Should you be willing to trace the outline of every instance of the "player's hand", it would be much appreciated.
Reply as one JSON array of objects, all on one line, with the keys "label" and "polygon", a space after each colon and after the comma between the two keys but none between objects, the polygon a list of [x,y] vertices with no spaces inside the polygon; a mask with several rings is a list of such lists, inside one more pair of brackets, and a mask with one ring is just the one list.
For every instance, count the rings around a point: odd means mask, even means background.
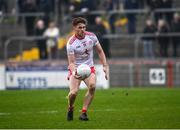
[{"label": "player's hand", "polygon": [[103,70],[105,74],[105,79],[108,80],[109,79],[108,75],[109,77],[109,68],[107,64],[105,65],[103,65]]},{"label": "player's hand", "polygon": [[82,77],[78,75],[77,74],[77,70],[76,70],[72,72],[72,75],[77,79],[82,79]]}]

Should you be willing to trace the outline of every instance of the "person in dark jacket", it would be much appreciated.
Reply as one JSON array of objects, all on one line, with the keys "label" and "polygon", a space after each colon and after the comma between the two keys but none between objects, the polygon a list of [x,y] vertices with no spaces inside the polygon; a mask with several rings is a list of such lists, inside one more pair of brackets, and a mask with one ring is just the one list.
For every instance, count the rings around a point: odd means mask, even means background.
[{"label": "person in dark jacket", "polygon": [[[174,16],[171,27],[171,32],[174,33],[180,33],[180,17],[178,13],[175,13]],[[173,56],[176,57],[179,55],[177,54],[178,52],[180,41],[180,36],[173,36],[172,38],[173,52]]]},{"label": "person in dark jacket", "polygon": [[[147,37],[143,37],[143,51],[144,57],[148,58],[152,58],[154,57],[153,44],[155,41],[155,37],[151,36],[153,37],[149,37],[149,36]],[[152,35],[155,34],[155,33],[157,30],[155,25],[154,25],[152,20],[148,19],[146,22],[146,25],[143,32],[144,34],[148,34]]]},{"label": "person in dark jacket", "polygon": [[[129,34],[133,34],[136,33],[136,14],[134,13],[127,13],[126,16],[128,19],[128,32]],[[138,0],[125,0],[124,3],[124,8],[125,10],[129,10],[138,9]]]},{"label": "person in dark jacket", "polygon": [[[120,9],[119,8],[119,4],[121,4],[119,2],[121,1],[117,0],[104,0],[103,6],[105,11],[106,10],[107,12],[111,11]],[[108,21],[109,21],[111,33],[116,33],[116,29],[115,24],[114,24],[116,20],[117,14],[115,13],[116,14],[111,14],[109,17]]]},{"label": "person in dark jacket", "polygon": [[159,19],[162,19],[162,12],[155,12],[156,9],[162,9],[163,7],[163,1],[161,0],[147,0],[147,4],[150,10],[150,13],[154,15],[155,21],[156,25],[157,24]]},{"label": "person in dark jacket", "polygon": [[[41,39],[36,41],[37,42],[37,46],[39,50],[39,56],[41,60],[43,60],[47,59],[48,55],[47,53],[47,49],[46,40],[45,39]],[[40,20],[37,21],[35,29],[35,35],[38,36],[43,36],[43,35],[45,31],[44,21],[40,19]]]},{"label": "person in dark jacket", "polygon": [[101,43],[102,48],[107,58],[110,58],[111,54],[110,53],[110,49],[109,40],[104,38],[103,39],[103,35],[107,34],[107,31],[102,22],[102,21],[101,17],[97,16],[95,19],[95,23],[96,23],[93,28],[94,33],[96,34],[98,38],[100,43]]},{"label": "person in dark jacket", "polygon": [[36,4],[38,7],[38,11],[44,13],[44,16],[42,18],[44,21],[45,26],[49,26],[48,25],[50,21],[50,18],[55,9],[54,4],[55,6],[55,0],[36,0]]},{"label": "person in dark jacket", "polygon": [[0,0],[0,12],[2,13],[4,13],[2,12],[7,13],[8,8],[7,5],[8,5],[6,0]]},{"label": "person in dark jacket", "polygon": [[[25,16],[24,19],[25,17],[25,22],[26,32],[27,36],[31,36],[35,34],[33,34],[34,32],[34,27],[36,16]],[[25,13],[31,13],[32,14],[37,12],[37,8],[35,2],[35,0],[25,0],[23,4],[23,10],[22,8],[24,14]]]},{"label": "person in dark jacket", "polygon": [[[173,0],[162,0],[162,9],[172,9],[173,5]],[[170,27],[173,17],[173,12],[163,12],[162,15],[163,13],[163,17],[165,17],[165,19]]]},{"label": "person in dark jacket", "polygon": [[168,57],[168,51],[169,39],[171,39],[167,36],[163,36],[163,35],[168,33],[169,31],[168,27],[166,23],[163,19],[161,19],[158,21],[158,25],[157,38],[158,42],[160,46],[160,56],[164,57]]}]

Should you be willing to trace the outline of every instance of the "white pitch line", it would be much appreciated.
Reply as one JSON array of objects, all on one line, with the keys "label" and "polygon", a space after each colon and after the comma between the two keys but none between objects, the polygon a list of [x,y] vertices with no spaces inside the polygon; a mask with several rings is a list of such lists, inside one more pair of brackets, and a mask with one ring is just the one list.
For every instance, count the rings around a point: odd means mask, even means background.
[{"label": "white pitch line", "polygon": [[11,115],[11,113],[0,113],[0,116],[9,115]]},{"label": "white pitch line", "polygon": [[[95,111],[99,112],[97,111],[109,112],[120,111],[116,109],[90,109],[87,111],[93,111],[91,112]],[[81,112],[81,110],[78,111]]]},{"label": "white pitch line", "polygon": [[50,114],[54,114],[59,112],[57,110],[54,110],[50,111],[43,111],[37,112],[41,114],[47,114],[45,113]]},{"label": "white pitch line", "polygon": [[[10,112],[12,113],[8,112],[0,112],[0,116],[7,116],[17,114],[23,115],[32,114],[56,114],[59,112],[56,110],[51,110],[49,111],[45,111],[31,112]],[[94,111],[98,111],[109,112],[113,111],[111,112],[115,111],[119,111],[116,109],[100,109],[102,110],[98,109],[89,109],[91,110],[87,110],[93,112]],[[81,112],[81,110],[78,111]]]},{"label": "white pitch line", "polygon": [[59,112],[54,110],[53,110],[51,111],[46,111],[32,112],[11,112],[13,113],[5,112],[0,112],[0,116],[6,116],[16,114],[24,115],[31,114],[55,114]]}]

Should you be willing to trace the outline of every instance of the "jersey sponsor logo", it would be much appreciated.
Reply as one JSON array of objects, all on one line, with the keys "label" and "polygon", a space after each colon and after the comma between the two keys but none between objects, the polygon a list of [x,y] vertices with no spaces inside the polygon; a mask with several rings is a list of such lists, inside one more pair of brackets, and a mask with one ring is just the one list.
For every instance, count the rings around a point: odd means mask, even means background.
[{"label": "jersey sponsor logo", "polygon": [[89,43],[90,44],[94,43],[90,40]]},{"label": "jersey sponsor logo", "polygon": [[89,41],[84,41],[80,43],[85,47],[87,46],[88,42]]},{"label": "jersey sponsor logo", "polygon": [[86,43],[83,43],[83,46],[86,47]]},{"label": "jersey sponsor logo", "polygon": [[76,45],[76,49],[80,48],[81,46],[79,44],[77,47]]}]

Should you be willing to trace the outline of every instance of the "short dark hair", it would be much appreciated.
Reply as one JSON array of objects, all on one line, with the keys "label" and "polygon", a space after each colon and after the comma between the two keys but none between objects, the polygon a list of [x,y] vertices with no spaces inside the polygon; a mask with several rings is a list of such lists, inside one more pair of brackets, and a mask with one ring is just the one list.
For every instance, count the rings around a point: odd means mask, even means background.
[{"label": "short dark hair", "polygon": [[74,18],[72,21],[72,25],[75,26],[79,24],[79,23],[83,23],[83,24],[87,25],[87,20],[85,18],[81,17],[76,17],[78,18]]}]

